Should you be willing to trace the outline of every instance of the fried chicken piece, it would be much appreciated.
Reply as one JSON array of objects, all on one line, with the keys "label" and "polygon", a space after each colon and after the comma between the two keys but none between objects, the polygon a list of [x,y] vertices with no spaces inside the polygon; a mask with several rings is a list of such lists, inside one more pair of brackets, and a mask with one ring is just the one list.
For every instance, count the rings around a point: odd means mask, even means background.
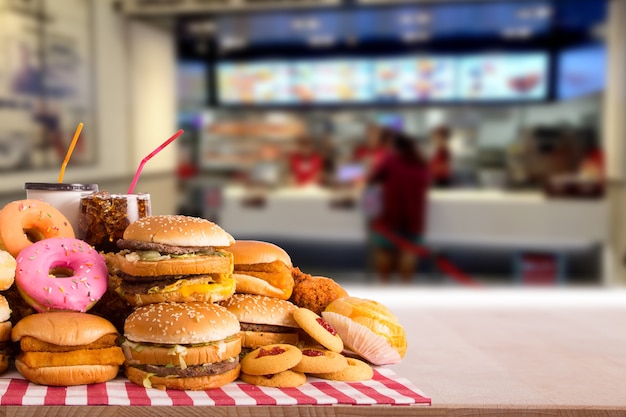
[{"label": "fried chicken piece", "polygon": [[292,276],[294,280],[295,284],[298,284],[300,281],[313,278],[312,275],[303,272],[297,267],[293,267],[291,273],[292,271]]},{"label": "fried chicken piece", "polygon": [[23,352],[16,358],[29,367],[34,368],[44,367],[65,366],[88,365],[120,365],[124,363],[124,354],[119,346],[100,349],[81,349],[69,352]]},{"label": "fried chicken piece", "polygon": [[334,280],[324,277],[315,277],[301,272],[298,268],[294,268],[293,274],[295,282],[294,289],[290,301],[299,307],[306,308],[320,315],[323,310],[333,301],[339,298],[348,296],[348,293],[338,284]]}]

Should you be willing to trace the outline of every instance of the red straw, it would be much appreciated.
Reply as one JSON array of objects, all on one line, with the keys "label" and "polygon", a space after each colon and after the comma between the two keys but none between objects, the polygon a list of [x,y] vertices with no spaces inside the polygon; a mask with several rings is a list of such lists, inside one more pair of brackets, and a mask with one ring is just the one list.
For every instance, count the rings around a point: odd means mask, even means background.
[{"label": "red straw", "polygon": [[172,136],[168,139],[157,148],[148,155],[142,159],[136,172],[134,177],[128,190],[128,194],[132,194],[132,193],[140,175],[145,164],[148,161],[158,153],[164,148],[180,136],[185,131],[182,129],[181,129]]}]

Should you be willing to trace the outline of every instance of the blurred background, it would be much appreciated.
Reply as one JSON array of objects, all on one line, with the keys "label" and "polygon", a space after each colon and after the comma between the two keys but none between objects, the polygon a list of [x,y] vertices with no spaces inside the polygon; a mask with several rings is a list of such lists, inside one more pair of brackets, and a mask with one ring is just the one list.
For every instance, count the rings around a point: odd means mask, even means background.
[{"label": "blurred background", "polygon": [[362,0],[29,0],[0,0],[0,203],[24,197],[24,182],[54,182],[78,121],[86,124],[65,175],[65,182],[97,183],[102,191],[125,192],[141,159],[181,127],[186,133],[147,164],[135,190],[151,193],[153,214],[181,213],[213,219],[238,239],[265,239],[284,247],[301,270],[345,282],[426,285],[543,285],[614,286],[626,283],[626,213],[623,202],[626,197],[626,0],[426,1]]}]

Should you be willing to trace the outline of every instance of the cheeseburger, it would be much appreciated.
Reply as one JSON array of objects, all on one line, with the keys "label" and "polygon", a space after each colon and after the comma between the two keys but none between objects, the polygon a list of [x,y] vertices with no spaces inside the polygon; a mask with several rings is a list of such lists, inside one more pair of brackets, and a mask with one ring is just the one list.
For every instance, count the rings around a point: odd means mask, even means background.
[{"label": "cheeseburger", "polygon": [[15,364],[17,369],[27,380],[41,385],[66,386],[89,384],[109,381],[117,376],[120,365],[124,363],[124,356],[121,348],[117,344],[118,334],[114,326],[104,318],[90,314],[75,312],[45,312],[27,316],[17,323],[11,333],[12,340],[20,343],[21,353],[16,357]]},{"label": "cheeseburger", "polygon": [[236,293],[242,293],[263,295],[287,300],[291,296],[294,285],[292,274],[292,263],[290,257],[282,248],[268,242],[240,240],[226,250],[234,254],[234,276],[236,280]]},{"label": "cheeseburger", "polygon": [[122,251],[109,258],[110,271],[114,282],[119,277],[120,284],[118,290],[132,306],[138,306],[162,302],[181,302],[200,301],[215,302],[229,297],[235,291],[235,281],[232,276],[233,266],[233,256],[221,248],[230,246],[234,241],[231,235],[215,224],[205,219],[178,215],[165,215],[141,218],[127,227],[121,240],[116,243]]},{"label": "cheeseburger", "polygon": [[299,339],[297,331],[300,327],[294,319],[293,312],[298,308],[288,301],[259,295],[241,294],[236,294],[221,303],[226,309],[235,315],[240,322],[243,348],[252,349],[271,344],[289,344],[296,345]]},{"label": "cheeseburger", "polygon": [[164,389],[193,390],[202,390],[220,387],[235,380],[239,376],[240,368],[238,359],[241,348],[240,326],[235,316],[219,305],[203,302],[191,303],[165,303],[153,304],[137,308],[126,320],[124,327],[125,340],[122,345],[126,359],[125,371],[129,380],[139,385]]}]

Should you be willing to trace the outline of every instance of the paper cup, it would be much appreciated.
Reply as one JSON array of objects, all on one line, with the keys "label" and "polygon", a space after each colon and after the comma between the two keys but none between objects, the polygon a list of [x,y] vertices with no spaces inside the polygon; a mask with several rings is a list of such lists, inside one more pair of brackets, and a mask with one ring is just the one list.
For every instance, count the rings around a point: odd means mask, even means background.
[{"label": "paper cup", "polygon": [[24,186],[27,198],[40,200],[48,203],[57,209],[67,218],[76,235],[78,231],[78,223],[80,200],[82,196],[88,195],[98,191],[98,184],[77,184],[55,183],[35,183],[27,182]]}]

